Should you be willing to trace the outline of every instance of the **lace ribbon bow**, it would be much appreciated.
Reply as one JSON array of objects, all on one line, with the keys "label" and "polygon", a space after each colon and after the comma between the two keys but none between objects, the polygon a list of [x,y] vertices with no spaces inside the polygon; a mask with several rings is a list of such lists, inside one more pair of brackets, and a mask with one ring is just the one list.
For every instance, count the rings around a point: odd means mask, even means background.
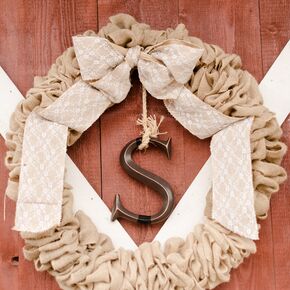
[{"label": "lace ribbon bow", "polygon": [[74,47],[81,71],[82,79],[104,93],[114,103],[119,103],[125,99],[131,87],[130,77],[130,73],[133,68],[137,67],[140,81],[148,92],[157,99],[176,99],[179,95],[185,83],[189,81],[192,75],[193,69],[203,53],[203,49],[198,48],[187,42],[178,40],[167,40],[158,45],[152,47],[143,51],[140,46],[127,49],[113,44],[104,38],[93,36],[79,36],[73,38]]},{"label": "lace ribbon bow", "polygon": [[26,122],[23,143],[23,152],[16,215],[15,229],[23,231],[36,232],[44,231],[60,222],[65,162],[66,140],[68,129],[82,132],[92,125],[107,108],[114,104],[122,102],[126,97],[131,87],[130,74],[132,69],[137,68],[140,80],[145,89],[155,98],[164,100],[165,106],[175,119],[179,121],[190,132],[200,138],[205,138],[213,136],[211,145],[213,176],[213,216],[216,220],[229,229],[243,236],[254,239],[258,237],[258,230],[255,216],[251,165],[250,134],[252,118],[244,119],[229,117],[203,102],[188,89],[186,85],[191,78],[195,67],[202,56],[204,50],[186,41],[178,40],[168,40],[144,50],[139,46],[127,49],[114,44],[103,38],[96,36],[77,36],[72,39],[81,74],[81,78],[50,105],[46,108],[30,114]]}]

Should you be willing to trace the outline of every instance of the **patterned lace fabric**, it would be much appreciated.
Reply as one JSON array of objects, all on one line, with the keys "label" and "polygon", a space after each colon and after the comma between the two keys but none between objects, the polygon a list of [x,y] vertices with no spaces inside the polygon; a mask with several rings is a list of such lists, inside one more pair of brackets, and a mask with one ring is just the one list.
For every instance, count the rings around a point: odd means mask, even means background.
[{"label": "patterned lace fabric", "polygon": [[40,112],[39,111],[39,115],[46,119],[50,120],[56,123],[61,124],[79,132],[83,132],[89,128],[99,117],[112,103],[106,96],[85,82],[80,80],[63,93],[59,98],[48,107]]},{"label": "patterned lace fabric", "polygon": [[250,139],[250,134],[253,121],[253,118],[246,119],[232,124],[212,137],[211,145],[211,149],[213,180],[213,200],[212,217],[225,227],[242,236],[252,239],[258,239],[258,227],[256,222],[256,218],[254,204],[254,190],[252,178],[251,152]]},{"label": "patterned lace fabric", "polygon": [[227,116],[221,113],[207,104],[203,102],[186,88],[184,87],[181,92],[179,96],[176,100],[164,100],[164,103],[167,109],[177,121],[178,121],[191,133],[201,139],[207,138],[212,136],[216,133],[220,131],[225,128],[231,124],[240,120],[240,118],[236,118]]},{"label": "patterned lace fabric", "polygon": [[37,115],[36,113],[32,112],[27,119],[24,133],[23,150],[21,165],[21,172],[19,186],[19,191],[16,212],[15,225],[14,229],[21,231],[34,232],[41,232],[54,226],[60,223],[61,217],[62,195],[64,183],[64,167],[66,152],[66,146],[68,130],[66,126],[61,125],[54,122],[47,121]]}]

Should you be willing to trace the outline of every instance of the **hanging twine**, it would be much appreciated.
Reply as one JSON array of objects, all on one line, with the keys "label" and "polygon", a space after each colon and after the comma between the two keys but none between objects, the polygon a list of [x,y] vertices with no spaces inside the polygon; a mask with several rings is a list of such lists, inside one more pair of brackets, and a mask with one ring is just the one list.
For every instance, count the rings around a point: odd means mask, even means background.
[{"label": "hanging twine", "polygon": [[143,130],[139,133],[142,135],[142,139],[141,143],[138,148],[140,150],[146,149],[149,147],[149,143],[151,138],[156,138],[160,135],[167,134],[167,132],[161,132],[160,133],[159,128],[161,124],[164,119],[164,116],[161,116],[159,123],[157,123],[157,119],[155,115],[153,115],[147,116],[147,92],[143,85],[142,88],[142,117],[137,119],[137,125],[143,126]]}]

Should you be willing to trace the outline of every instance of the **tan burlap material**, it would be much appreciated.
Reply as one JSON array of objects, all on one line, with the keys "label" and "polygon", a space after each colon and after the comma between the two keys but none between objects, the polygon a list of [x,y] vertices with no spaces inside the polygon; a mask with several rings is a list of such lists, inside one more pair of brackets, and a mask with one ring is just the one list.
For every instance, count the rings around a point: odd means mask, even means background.
[{"label": "tan burlap material", "polygon": [[[198,225],[187,237],[185,241],[179,238],[170,238],[162,249],[158,242],[144,243],[134,252],[122,249],[114,249],[110,240],[107,236],[97,232],[96,228],[84,213],[80,212],[74,215],[72,209],[72,194],[69,186],[65,186],[63,200],[62,224],[42,234],[21,233],[25,241],[24,254],[27,259],[34,261],[36,269],[40,271],[47,271],[54,276],[62,289],[211,289],[221,283],[229,280],[230,269],[237,267],[245,258],[256,251],[255,242],[230,232],[209,218],[202,225]],[[271,194],[279,190],[279,185],[286,179],[286,172],[280,165],[282,158],[286,151],[286,145],[279,141],[282,133],[273,113],[262,105],[262,99],[255,79],[247,72],[241,69],[241,60],[237,55],[224,53],[220,47],[204,43],[198,38],[188,36],[188,32],[181,23],[175,30],[171,29],[164,31],[151,30],[149,26],[138,22],[129,15],[120,14],[110,18],[110,23],[99,31],[99,35],[125,47],[140,45],[144,47],[156,44],[166,39],[184,39],[205,49],[200,62],[195,68],[188,88],[202,100],[228,116],[241,117],[254,116],[251,137],[253,178],[255,193],[255,206],[257,218],[266,218]],[[35,78],[34,87],[28,91],[26,98],[17,108],[11,119],[10,131],[7,136],[7,150],[6,164],[10,172],[6,195],[13,199],[17,199],[24,126],[29,113],[49,106],[80,78],[80,72],[73,48],[68,48],[53,64],[47,76]],[[71,129],[67,143],[71,145],[80,137],[81,133]],[[87,32],[86,35],[94,35],[94,32]],[[210,214],[209,206],[206,211]]]}]

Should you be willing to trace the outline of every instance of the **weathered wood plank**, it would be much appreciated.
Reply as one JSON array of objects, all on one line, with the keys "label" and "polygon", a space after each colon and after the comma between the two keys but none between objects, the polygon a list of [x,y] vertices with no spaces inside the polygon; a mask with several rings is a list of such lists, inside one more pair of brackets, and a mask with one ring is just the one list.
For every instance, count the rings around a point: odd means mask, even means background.
[{"label": "weathered wood plank", "polygon": [[[272,232],[273,230],[274,256],[275,278],[277,290],[285,290],[289,289],[290,281],[290,246],[290,226],[289,222],[290,218],[290,200],[289,196],[290,188],[290,183],[289,179],[281,186],[280,191],[273,196],[271,202]],[[284,135],[283,141],[287,144],[290,144],[290,119],[289,116],[282,127]],[[284,168],[286,168],[289,175],[290,159],[290,155],[288,151],[283,163]]]},{"label": "weathered wood plank", "polygon": [[[281,188],[279,192],[274,195],[271,201],[271,214],[272,220],[273,242],[274,263],[276,290],[284,290],[289,289],[290,281],[290,224],[290,200],[289,195],[290,183],[289,179]],[[290,25],[289,21],[290,15],[290,1],[274,1],[264,0],[260,1],[260,5],[262,52],[264,74],[268,70],[278,54],[289,40],[290,38]],[[290,119],[289,116],[282,126],[283,130],[284,141],[286,144],[290,144]],[[289,171],[290,161],[289,150],[283,163],[284,167]],[[277,96],[277,101],[279,100],[279,96]]]},{"label": "weathered wood plank", "polygon": [[[23,94],[32,86],[33,76],[46,74],[51,65],[55,60],[67,47],[71,46],[71,36],[89,29],[97,29],[97,4],[95,0],[85,1],[12,1],[0,0],[0,63],[10,76]],[[10,230],[13,224],[14,210],[13,206],[9,203],[9,212],[8,219],[5,225],[1,225],[1,231],[6,236],[1,243],[1,253],[5,258],[0,262],[1,268],[1,275],[5,276],[1,285],[0,289],[30,289],[59,289],[54,279],[47,274],[41,274],[36,272],[32,263],[24,261],[21,249],[22,241],[16,243],[18,235]],[[69,152],[72,158],[96,190],[101,192],[99,125],[97,122]],[[8,262],[14,255],[19,256],[19,265],[9,269]],[[7,172],[3,173],[1,168],[1,191],[3,194],[6,183]],[[4,149],[1,145],[1,158],[4,157]],[[18,270],[18,278],[14,274]],[[3,251],[2,246],[8,249]],[[0,211],[2,216],[2,205]]]}]

